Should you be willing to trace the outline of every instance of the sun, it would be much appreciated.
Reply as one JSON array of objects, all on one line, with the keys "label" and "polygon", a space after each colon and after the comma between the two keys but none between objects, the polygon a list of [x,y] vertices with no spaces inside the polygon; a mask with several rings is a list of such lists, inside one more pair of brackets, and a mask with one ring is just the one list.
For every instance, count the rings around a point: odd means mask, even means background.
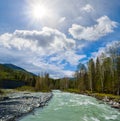
[{"label": "sun", "polygon": [[35,4],[37,5],[33,5],[32,10],[32,16],[36,19],[41,19],[47,16],[48,12],[47,8],[44,6],[39,5]]},{"label": "sun", "polygon": [[29,5],[25,6],[25,8],[24,13],[28,21],[32,26],[37,26],[38,28],[38,25],[45,26],[49,25],[50,26],[54,25],[56,20],[58,19],[55,19],[59,16],[55,14],[54,15],[55,11],[51,5],[52,4],[47,4],[47,2],[44,2],[47,0],[31,0],[31,3],[30,1],[29,3],[30,0],[28,2],[27,4]]}]

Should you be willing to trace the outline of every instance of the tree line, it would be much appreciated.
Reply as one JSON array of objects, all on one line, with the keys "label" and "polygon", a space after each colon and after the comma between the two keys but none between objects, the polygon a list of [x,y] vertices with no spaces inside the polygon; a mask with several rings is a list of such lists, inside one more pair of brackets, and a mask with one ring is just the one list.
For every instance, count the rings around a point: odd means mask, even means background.
[{"label": "tree line", "polygon": [[77,69],[74,75],[74,78],[65,78],[54,80],[56,79],[51,79],[49,78],[49,74],[46,73],[41,75],[42,76],[38,76],[36,81],[35,88],[38,90],[43,90],[48,89],[46,90],[57,89],[65,90],[68,89],[76,89],[80,91],[81,92],[83,92],[87,90],[92,92],[109,93],[113,94],[120,95],[120,41],[113,46],[109,46],[111,47],[107,48],[106,53],[102,53],[95,59],[91,58],[88,62],[87,64],[78,63]]},{"label": "tree line", "polygon": [[50,78],[48,73],[40,73],[38,76],[28,73],[25,72],[12,70],[8,68],[3,68],[3,66],[0,66],[0,71],[1,69],[0,76],[0,80],[9,79],[13,80],[17,80],[24,81],[27,86],[31,86],[35,88],[36,91],[49,91],[53,89],[67,90],[68,89],[75,89],[79,91],[79,92],[83,92],[87,91],[105,93],[109,93],[113,94],[120,95],[120,41],[113,45],[115,46],[110,46],[106,49],[105,53],[101,53],[98,57],[89,59],[89,60],[86,64],[80,63],[78,65],[73,78],[67,78],[67,77],[59,79],[54,79]]},{"label": "tree line", "polygon": [[120,57],[116,58],[114,62],[112,57],[103,57],[105,58],[97,57],[96,61],[95,61],[92,59],[89,60],[87,67],[83,64],[79,64],[81,65],[80,70],[76,71],[76,75],[75,73],[76,79],[76,84],[77,88],[81,90],[82,91],[88,90],[92,92],[96,92],[107,93],[115,94],[119,95],[120,93]]}]

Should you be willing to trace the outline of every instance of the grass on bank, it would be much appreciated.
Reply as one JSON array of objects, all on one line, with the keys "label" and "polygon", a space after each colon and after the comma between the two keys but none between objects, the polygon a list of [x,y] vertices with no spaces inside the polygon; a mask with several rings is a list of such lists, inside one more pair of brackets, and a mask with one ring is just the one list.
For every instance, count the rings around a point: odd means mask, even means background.
[{"label": "grass on bank", "polygon": [[0,88],[0,94],[3,94],[4,93]]},{"label": "grass on bank", "polygon": [[34,87],[30,86],[23,86],[13,89],[0,89],[0,95],[5,95],[9,93],[12,93],[21,91],[34,92],[50,92],[52,91],[48,89],[36,90]]},{"label": "grass on bank", "polygon": [[35,88],[30,86],[22,86],[17,88],[14,90],[21,91],[26,91],[35,92]]},{"label": "grass on bank", "polygon": [[93,91],[93,93],[90,91],[86,91],[82,92],[84,91],[81,92],[80,90],[76,89],[67,89],[62,91],[68,92],[80,94],[83,94],[96,97],[96,98],[101,100],[105,98],[106,97],[111,100],[113,100],[117,102],[119,102],[120,100],[120,96],[111,94],[101,93],[94,93]]},{"label": "grass on bank", "polygon": [[63,89],[65,90],[61,90],[67,92],[80,94],[80,90],[76,89]]},{"label": "grass on bank", "polygon": [[99,93],[92,93],[94,94],[96,98],[100,99],[104,99],[102,98],[106,97],[111,100],[113,100],[117,102],[119,102],[120,100],[120,96],[111,94]]},{"label": "grass on bank", "polygon": [[24,86],[16,88],[17,91],[24,91],[37,92],[50,92],[51,90],[44,89],[40,90],[36,90],[34,87],[30,86]]},{"label": "grass on bank", "polygon": [[21,86],[23,87],[19,87],[15,89],[0,89],[0,100],[4,97],[11,93],[18,92],[26,91],[27,92],[50,92],[52,90],[44,90],[46,89],[42,90],[37,90],[33,87],[29,86]]}]

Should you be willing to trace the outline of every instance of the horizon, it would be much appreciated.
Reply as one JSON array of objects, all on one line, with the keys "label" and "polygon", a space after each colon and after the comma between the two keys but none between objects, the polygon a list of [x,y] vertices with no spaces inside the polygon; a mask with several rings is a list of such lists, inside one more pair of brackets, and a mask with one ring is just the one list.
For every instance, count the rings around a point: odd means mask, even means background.
[{"label": "horizon", "polygon": [[1,0],[0,3],[0,63],[8,63],[13,64],[24,69],[33,73],[37,74],[41,72],[46,72],[50,74],[50,77],[55,78],[72,77],[76,69],[78,64],[81,63],[86,64],[90,58],[94,58],[94,59],[98,56],[103,52],[105,52],[105,48],[109,46],[114,45],[115,42],[120,41],[120,17],[119,13],[120,9],[120,4],[119,0],[103,1],[105,0],[65,0],[67,1],[59,0],[20,0],[22,1],[16,0],[11,1],[9,0]]}]

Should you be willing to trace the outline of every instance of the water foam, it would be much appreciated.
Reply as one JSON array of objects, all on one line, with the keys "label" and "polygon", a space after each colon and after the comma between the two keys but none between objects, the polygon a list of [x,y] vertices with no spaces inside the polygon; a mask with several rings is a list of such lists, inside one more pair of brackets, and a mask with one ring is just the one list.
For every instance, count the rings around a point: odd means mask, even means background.
[{"label": "water foam", "polygon": [[105,116],[105,119],[108,120],[113,120],[117,119],[117,115],[113,115],[111,116]]}]

